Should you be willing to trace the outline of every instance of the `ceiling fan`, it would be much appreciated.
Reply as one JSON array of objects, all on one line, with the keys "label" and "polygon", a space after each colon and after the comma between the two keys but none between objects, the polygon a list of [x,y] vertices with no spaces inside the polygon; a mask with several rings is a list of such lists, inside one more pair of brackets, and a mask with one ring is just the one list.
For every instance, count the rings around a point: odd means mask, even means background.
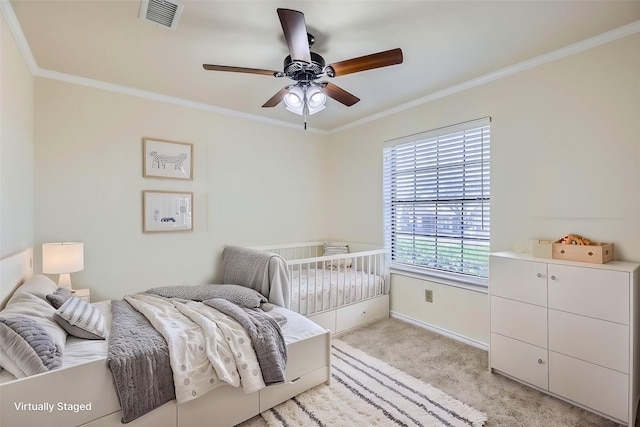
[{"label": "ceiling fan", "polygon": [[306,117],[323,109],[326,101],[327,96],[349,107],[361,100],[352,94],[332,83],[325,81],[315,81],[321,78],[328,77],[332,78],[363,71],[403,63],[402,49],[398,48],[350,59],[326,65],[323,57],[309,50],[314,43],[314,36],[308,33],[303,13],[295,10],[278,8],[277,11],[290,54],[285,58],[283,71],[206,64],[202,64],[206,70],[268,75],[276,77],[287,77],[296,82],[283,88],[267,101],[262,107],[274,107],[284,100],[287,109],[299,115],[304,115],[306,128]]}]

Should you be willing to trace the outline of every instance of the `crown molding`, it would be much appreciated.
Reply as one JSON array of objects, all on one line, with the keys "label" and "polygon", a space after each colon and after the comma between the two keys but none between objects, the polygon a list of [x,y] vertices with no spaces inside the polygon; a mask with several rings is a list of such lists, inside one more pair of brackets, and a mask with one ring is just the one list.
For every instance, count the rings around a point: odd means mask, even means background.
[{"label": "crown molding", "polygon": [[[329,135],[341,132],[433,101],[454,94],[539,66],[631,35],[640,32],[640,20],[631,23],[542,55],[521,62],[430,94],[412,101],[329,130],[324,130],[308,127],[307,132]],[[224,108],[213,105],[147,91],[44,69],[38,67],[15,14],[8,0],[0,0],[0,8],[18,45],[29,68],[34,76],[53,79],[133,96],[241,118],[293,129],[301,130],[300,125]]]},{"label": "crown molding", "polygon": [[387,110],[330,130],[328,134],[333,134],[401,112],[429,102],[479,86],[541,65],[550,62],[620,39],[631,35],[640,32],[640,20],[556,50],[518,63],[450,87]]}]

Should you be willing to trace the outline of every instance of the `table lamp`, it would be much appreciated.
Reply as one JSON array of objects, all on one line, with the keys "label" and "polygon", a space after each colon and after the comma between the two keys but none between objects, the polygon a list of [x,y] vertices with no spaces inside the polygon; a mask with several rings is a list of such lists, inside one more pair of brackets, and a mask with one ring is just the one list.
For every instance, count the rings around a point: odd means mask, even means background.
[{"label": "table lamp", "polygon": [[42,269],[44,274],[59,274],[58,287],[72,288],[71,284],[70,273],[81,271],[84,267],[83,242],[62,242],[60,243],[44,243],[42,246]]}]

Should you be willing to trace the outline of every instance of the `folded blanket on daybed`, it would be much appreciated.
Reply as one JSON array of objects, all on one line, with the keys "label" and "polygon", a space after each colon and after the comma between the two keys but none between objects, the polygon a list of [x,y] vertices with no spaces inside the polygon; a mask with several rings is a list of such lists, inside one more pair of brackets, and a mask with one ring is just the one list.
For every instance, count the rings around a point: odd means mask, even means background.
[{"label": "folded blanket on daybed", "polygon": [[[123,422],[130,421],[174,398],[180,403],[194,399],[223,384],[242,387],[245,393],[251,393],[269,385],[283,382],[287,358],[285,342],[278,321],[287,322],[285,316],[267,315],[260,309],[242,308],[226,300],[218,298],[210,299],[205,303],[170,297],[174,291],[168,287],[163,289],[164,297],[145,293],[125,297],[125,301],[113,301],[113,330],[109,344],[109,363],[123,411]],[[184,289],[176,287],[176,294],[184,295]],[[171,384],[171,394],[166,393],[166,383]],[[161,384],[154,384],[156,373]],[[155,367],[162,362],[161,370]]]},{"label": "folded blanket on daybed", "polygon": [[167,343],[160,333],[156,331],[146,318],[125,301],[112,301],[112,327],[109,339],[108,359],[108,365],[112,372],[113,381],[119,398],[123,416],[122,422],[127,423],[175,398],[173,376],[170,364]]},{"label": "folded blanket on daybed", "polygon": [[269,314],[264,313],[259,309],[253,309],[242,307],[220,298],[215,298],[202,301],[207,305],[212,307],[236,320],[247,332],[250,338],[258,359],[264,383],[268,385],[283,383],[285,379],[285,371],[287,360],[286,344],[277,320]]},{"label": "folded blanket on daybed", "polygon": [[135,309],[141,312],[162,335],[168,344],[175,386],[176,400],[182,403],[198,398],[214,388],[227,384],[237,387],[242,386],[246,393],[257,391],[265,386],[262,377],[258,361],[249,336],[238,322],[211,307],[198,302],[169,299],[147,294],[136,294],[125,298]]},{"label": "folded blanket on daybed", "polygon": [[246,286],[256,290],[269,299],[269,302],[286,308],[290,308],[290,300],[289,279],[285,260],[277,254],[256,250],[235,246],[226,246],[223,251],[223,283]]}]

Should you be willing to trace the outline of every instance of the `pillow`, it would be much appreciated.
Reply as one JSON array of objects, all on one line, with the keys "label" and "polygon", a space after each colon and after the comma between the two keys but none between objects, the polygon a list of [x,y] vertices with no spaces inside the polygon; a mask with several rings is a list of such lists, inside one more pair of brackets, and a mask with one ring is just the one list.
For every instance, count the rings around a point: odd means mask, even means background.
[{"label": "pillow", "polygon": [[[344,255],[349,253],[347,244],[331,242],[324,242],[323,246],[324,248],[324,256]],[[328,260],[325,264],[325,268],[350,268],[353,262],[352,258],[340,258],[338,259]]]},{"label": "pillow", "polygon": [[97,307],[75,296],[70,296],[55,313],[55,320],[71,335],[79,338],[90,339],[106,339],[106,326],[104,318],[102,314]]},{"label": "pillow", "polygon": [[0,316],[0,329],[1,355],[6,369],[17,378],[22,378],[62,367],[62,347],[56,345],[45,329],[33,318],[25,316],[16,315],[9,317]]},{"label": "pillow", "polygon": [[239,285],[229,284],[218,285],[214,284],[206,284],[208,285],[185,286],[170,286],[154,288],[147,291],[148,293],[168,298],[179,298],[196,301],[202,301],[213,298],[223,298],[238,305],[250,308],[257,308],[263,303],[268,303],[267,298],[257,291],[253,289]]},{"label": "pillow", "polygon": [[222,298],[241,306],[249,308],[259,308],[261,304],[268,303],[267,298],[257,291],[253,289],[238,285],[228,284],[222,285],[213,285],[212,298]]},{"label": "pillow", "polygon": [[[30,325],[36,324],[39,326],[31,328],[41,334],[42,330],[51,341],[53,346],[45,347],[48,351],[54,348],[59,349],[61,356],[64,349],[67,334],[54,320],[55,309],[43,298],[27,292],[18,292],[13,295],[5,308],[0,314],[3,319],[2,333],[0,333],[0,365],[9,372],[18,378],[34,374],[42,368],[33,357],[33,353],[38,354],[36,350],[29,350],[34,348],[12,327],[20,328],[25,324]],[[30,319],[25,321],[24,318]]]},{"label": "pillow", "polygon": [[[43,275],[35,275],[26,281],[16,289],[12,297],[20,293],[28,293],[36,296],[45,301],[48,294],[55,292],[58,287],[51,279]],[[10,304],[11,298],[7,304],[8,305]]]},{"label": "pillow", "polygon": [[61,307],[65,301],[72,297],[72,293],[69,288],[59,287],[54,293],[46,295],[46,299],[53,307],[57,309]]}]

